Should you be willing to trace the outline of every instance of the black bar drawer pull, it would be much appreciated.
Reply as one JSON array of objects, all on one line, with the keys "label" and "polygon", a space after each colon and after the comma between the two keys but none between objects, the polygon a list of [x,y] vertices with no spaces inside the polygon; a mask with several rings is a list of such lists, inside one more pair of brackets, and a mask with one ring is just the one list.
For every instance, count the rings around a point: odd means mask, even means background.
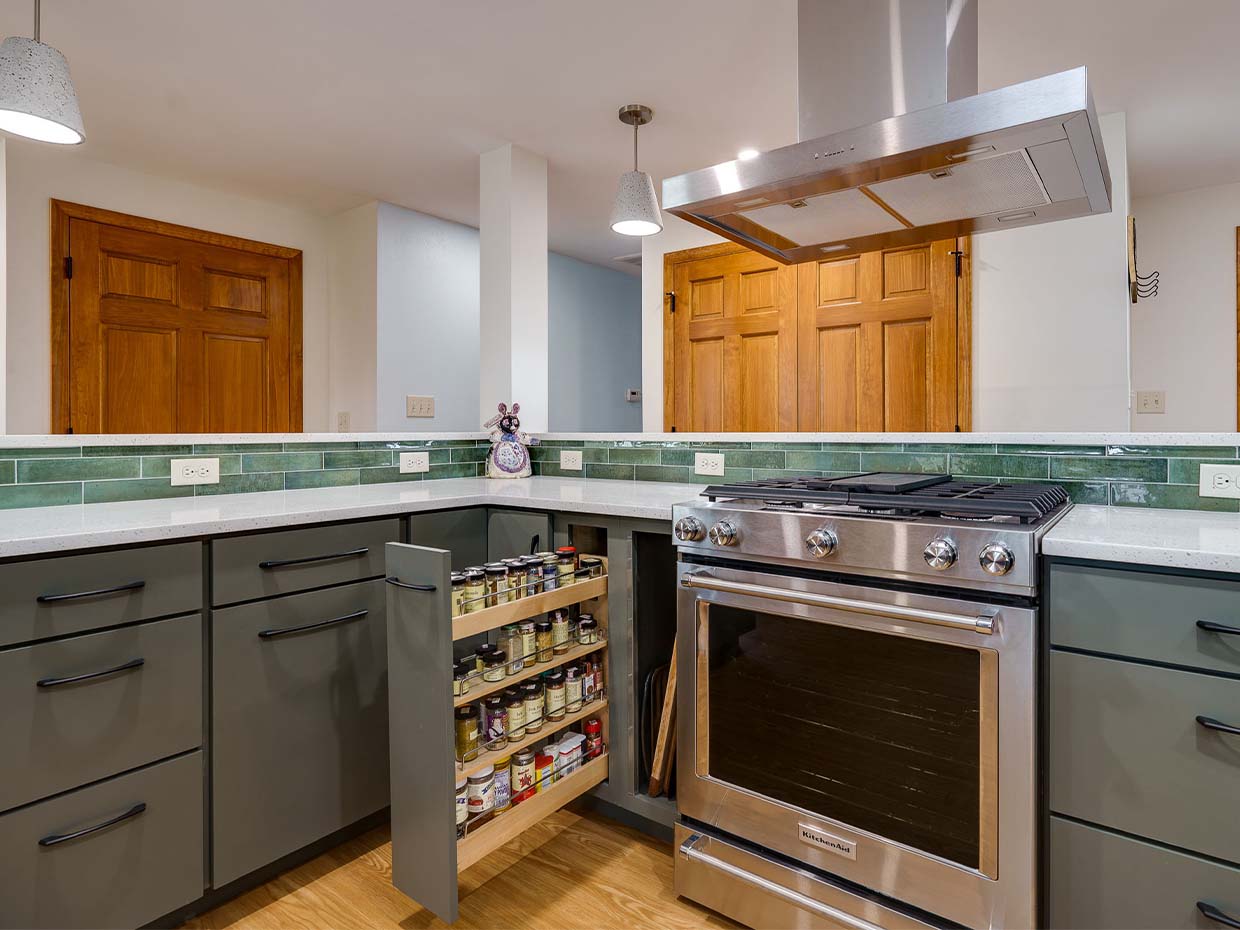
[{"label": "black bar drawer pull", "polygon": [[1216,719],[1199,714],[1196,718],[1198,724],[1207,729],[1234,735],[1240,735],[1240,727],[1226,724]]},{"label": "black bar drawer pull", "polygon": [[386,583],[401,588],[423,592],[434,592],[438,588],[434,585],[417,584],[405,582],[393,576],[389,576],[385,578]]},{"label": "black bar drawer pull", "polygon": [[142,814],[146,809],[147,805],[143,802],[135,805],[126,811],[101,823],[68,834],[53,834],[40,839],[37,844],[44,847],[50,847],[66,842],[82,838],[101,831]]},{"label": "black bar drawer pull", "polygon": [[1212,905],[1202,901],[1197,901],[1196,906],[1200,913],[1208,919],[1228,927],[1235,928],[1240,928],[1240,919],[1233,918]]},{"label": "black bar drawer pull", "polygon": [[120,673],[140,669],[145,663],[144,658],[139,657],[117,666],[100,671],[65,677],[40,679],[35,684],[40,688],[48,688],[94,680]]},{"label": "black bar drawer pull", "polygon": [[145,580],[138,580],[113,587],[88,591],[64,594],[40,595],[35,599],[37,603],[43,604],[98,597],[114,594],[137,591],[143,589],[145,585]]},{"label": "black bar drawer pull", "polygon": [[356,549],[335,553],[285,560],[267,560],[259,563],[260,569],[269,570],[333,560],[366,556],[370,547],[362,547]]},{"label": "black bar drawer pull", "polygon": [[1218,634],[1231,635],[1240,635],[1240,627],[1231,626],[1211,621],[1203,620],[1198,620],[1195,626],[1204,631]]},{"label": "black bar drawer pull", "polygon": [[260,639],[269,639],[289,635],[317,630],[344,623],[364,617],[368,614],[367,608],[335,618],[304,625],[293,627],[263,630],[257,634]]}]

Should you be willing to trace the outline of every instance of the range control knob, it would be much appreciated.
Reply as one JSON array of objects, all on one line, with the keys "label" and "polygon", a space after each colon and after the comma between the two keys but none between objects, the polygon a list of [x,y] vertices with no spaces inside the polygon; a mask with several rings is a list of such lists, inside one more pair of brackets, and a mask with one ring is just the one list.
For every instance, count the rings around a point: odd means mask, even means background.
[{"label": "range control knob", "polygon": [[956,562],[958,555],[956,546],[950,539],[943,537],[936,537],[924,548],[923,557],[927,565],[936,570],[942,571],[948,569]]},{"label": "range control knob", "polygon": [[679,541],[686,542],[694,542],[703,540],[706,535],[706,528],[702,522],[694,517],[690,516],[682,518],[675,523],[674,534]]},{"label": "range control knob", "polygon": [[822,559],[834,553],[838,546],[838,537],[829,529],[821,528],[813,531],[806,537],[805,544],[808,554],[817,559]]},{"label": "range control knob", "polygon": [[1012,550],[1002,543],[991,543],[983,548],[979,557],[979,561],[982,568],[986,573],[997,576],[1007,575],[1015,565],[1015,559]]},{"label": "range control knob", "polygon": [[738,531],[734,525],[725,521],[720,521],[711,527],[708,534],[711,542],[717,546],[730,546],[735,545],[738,540]]}]

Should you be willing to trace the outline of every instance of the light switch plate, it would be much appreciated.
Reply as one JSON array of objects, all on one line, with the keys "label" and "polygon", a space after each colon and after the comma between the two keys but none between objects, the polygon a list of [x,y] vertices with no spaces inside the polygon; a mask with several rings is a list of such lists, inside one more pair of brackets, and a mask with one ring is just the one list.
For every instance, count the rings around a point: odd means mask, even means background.
[{"label": "light switch plate", "polygon": [[435,400],[434,396],[406,395],[406,418],[433,418],[435,414]]},{"label": "light switch plate", "polygon": [[170,464],[171,486],[177,486],[219,484],[219,458],[185,458],[183,459],[173,459]]},{"label": "light switch plate", "polygon": [[582,452],[579,450],[561,450],[560,457],[560,468],[566,470],[582,470]]},{"label": "light switch plate", "polygon": [[1149,390],[1147,391],[1137,391],[1135,397],[1135,412],[1145,414],[1163,414],[1165,410],[1165,391]]},{"label": "light switch plate", "polygon": [[399,456],[399,472],[403,474],[414,473],[424,473],[429,471],[429,452],[401,452]]},{"label": "light switch plate", "polygon": [[707,476],[723,476],[725,467],[723,453],[695,453],[695,474]]},{"label": "light switch plate", "polygon": [[350,431],[351,425],[351,417],[349,411],[341,411],[337,413],[337,432],[346,433]]},{"label": "light switch plate", "polygon": [[1201,464],[1199,468],[1199,496],[1203,497],[1226,498],[1240,498],[1240,466]]},{"label": "light switch plate", "polygon": [[629,403],[640,403],[642,398],[640,389],[630,388],[626,390],[626,401]]}]

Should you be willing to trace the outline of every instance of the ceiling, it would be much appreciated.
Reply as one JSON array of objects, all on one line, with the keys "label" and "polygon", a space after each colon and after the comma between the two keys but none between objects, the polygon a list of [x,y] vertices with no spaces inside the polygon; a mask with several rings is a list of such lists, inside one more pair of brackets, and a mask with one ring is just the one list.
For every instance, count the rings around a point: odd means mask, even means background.
[{"label": "ceiling", "polygon": [[[555,251],[633,271],[610,260],[639,250],[638,241],[611,233],[607,222],[616,181],[631,159],[631,131],[615,118],[620,105],[636,101],[654,107],[655,121],[641,131],[641,163],[656,179],[731,158],[743,147],[769,148],[795,141],[796,0],[627,0],[621,5],[573,0],[185,0],[45,0],[42,38],[68,55],[87,125],[86,157],[332,213],[375,198],[476,226],[479,153],[512,141],[548,158],[550,245]],[[1087,63],[1100,111],[1127,110],[1130,168],[1134,195],[1240,180],[1240,121],[1232,118],[1240,63],[1232,47],[1240,26],[1240,4],[1232,0],[1194,0],[1189,6],[1167,0],[981,0],[981,82],[983,89]],[[0,33],[30,34],[30,0],[0,0]]]}]

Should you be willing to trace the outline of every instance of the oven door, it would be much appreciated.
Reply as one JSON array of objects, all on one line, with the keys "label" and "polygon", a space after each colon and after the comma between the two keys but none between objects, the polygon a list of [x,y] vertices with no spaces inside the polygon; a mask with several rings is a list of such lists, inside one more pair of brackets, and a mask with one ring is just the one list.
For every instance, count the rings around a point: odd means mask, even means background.
[{"label": "oven door", "polygon": [[1035,879],[1034,610],[728,568],[681,564],[678,608],[679,746],[678,806],[681,814],[968,927],[1031,927],[1034,921]]}]

